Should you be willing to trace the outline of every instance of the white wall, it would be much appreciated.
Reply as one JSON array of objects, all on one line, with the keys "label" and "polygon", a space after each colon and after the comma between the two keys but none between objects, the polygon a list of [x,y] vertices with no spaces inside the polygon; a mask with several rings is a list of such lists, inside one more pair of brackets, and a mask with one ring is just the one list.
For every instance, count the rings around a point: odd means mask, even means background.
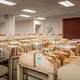
[{"label": "white wall", "polygon": [[[15,26],[15,34],[35,34],[35,25],[37,24],[41,25],[40,29],[40,33],[44,33],[44,21],[34,20],[23,20],[21,21],[16,21]],[[5,31],[5,23],[0,23],[0,33],[2,33],[2,35]]]},{"label": "white wall", "polygon": [[45,33],[48,27],[52,27],[53,29],[54,32],[55,30],[55,37],[57,37],[59,36],[57,35],[62,33],[62,17],[60,16],[52,16],[54,17],[49,17],[46,19],[45,26]]},{"label": "white wall", "polygon": [[11,35],[9,34],[14,35],[15,33],[15,16],[10,15],[6,17],[5,18],[5,34],[7,35]]},{"label": "white wall", "polygon": [[39,30],[39,34],[43,34],[44,33],[45,21],[44,20],[40,21],[42,20],[34,20],[34,31],[36,34],[36,27],[39,27],[35,25],[39,25],[40,26],[38,32]]},{"label": "white wall", "polygon": [[73,14],[63,15],[62,18],[71,18],[80,17],[80,14],[76,13],[77,14]]},{"label": "white wall", "polygon": [[[40,30],[41,32],[39,33],[45,33],[48,26],[49,27],[53,27],[53,31],[55,31],[56,37],[59,38],[58,34],[61,34],[62,32],[62,28],[63,24],[62,19],[65,18],[79,17],[80,15],[66,15],[62,16],[57,16],[47,17],[46,21],[40,21],[38,20],[34,22],[34,20],[27,20],[21,21],[17,21],[15,25],[16,25],[15,29],[16,29],[15,33],[18,34],[34,34],[35,32],[35,25],[37,24],[41,24]],[[4,35],[4,30],[5,26],[4,28],[4,23],[0,23],[0,33],[3,33]]]},{"label": "white wall", "polygon": [[[27,34],[34,33],[34,31],[33,20],[25,20],[21,21],[17,21],[15,24],[15,34]],[[0,23],[0,33],[4,34],[5,32],[5,23]]]},{"label": "white wall", "polygon": [[15,25],[16,25],[15,30],[16,30],[15,33],[18,34],[35,34],[35,26],[37,25],[41,25],[40,29],[40,33],[43,33],[44,31],[44,21],[34,20],[25,20],[21,21],[17,21]]},{"label": "white wall", "polygon": [[45,29],[44,27],[45,31],[46,34],[46,29],[49,27],[53,27],[53,31],[55,31],[55,35],[54,38],[60,38],[58,34],[63,34],[63,19],[66,18],[71,18],[80,17],[80,14],[68,14],[70,15],[66,15],[60,16],[62,15],[58,16],[55,16],[47,17],[45,23]]},{"label": "white wall", "polygon": [[5,29],[3,28],[5,28],[4,25],[5,27],[4,23],[0,23],[0,33],[3,34],[4,34]]},{"label": "white wall", "polygon": [[34,31],[33,20],[25,20],[23,21],[17,21],[15,25],[16,25],[15,29],[15,33],[18,34],[29,34],[34,33]]}]

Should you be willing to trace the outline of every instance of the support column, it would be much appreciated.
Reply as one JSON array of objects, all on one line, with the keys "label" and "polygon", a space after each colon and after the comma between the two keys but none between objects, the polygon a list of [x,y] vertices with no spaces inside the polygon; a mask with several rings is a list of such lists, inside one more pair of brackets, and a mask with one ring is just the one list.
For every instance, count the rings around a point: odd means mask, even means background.
[{"label": "support column", "polygon": [[8,35],[14,35],[15,33],[15,16],[11,15],[5,15],[5,34]]}]

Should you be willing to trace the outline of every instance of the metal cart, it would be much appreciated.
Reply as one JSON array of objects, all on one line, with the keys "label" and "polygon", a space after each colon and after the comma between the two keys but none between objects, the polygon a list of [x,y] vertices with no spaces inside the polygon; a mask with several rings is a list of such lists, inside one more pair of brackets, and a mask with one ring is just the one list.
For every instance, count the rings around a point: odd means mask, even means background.
[{"label": "metal cart", "polygon": [[[57,80],[57,70],[54,71],[54,73],[50,73],[41,69],[34,67],[32,67],[26,66],[20,63],[18,63],[17,66],[17,80]],[[31,78],[28,77],[33,77]]]}]

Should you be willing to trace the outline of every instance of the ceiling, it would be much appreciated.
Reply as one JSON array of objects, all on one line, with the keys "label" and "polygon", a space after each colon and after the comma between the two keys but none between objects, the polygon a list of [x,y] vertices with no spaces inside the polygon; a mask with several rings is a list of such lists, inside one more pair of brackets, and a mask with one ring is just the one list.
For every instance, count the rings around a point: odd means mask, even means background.
[{"label": "ceiling", "polygon": [[[17,4],[13,6],[9,6],[1,4],[0,5],[0,22],[3,22],[4,20],[4,15],[6,14],[11,15],[15,15],[16,16],[16,20],[33,19],[32,18],[34,18],[36,16],[43,17],[47,17],[56,15],[60,15],[73,14],[80,14],[80,0],[68,0],[75,4],[75,6],[73,7],[67,8],[57,3],[60,1],[63,1],[61,0],[7,0],[10,1],[14,2]],[[37,13],[33,13],[33,14],[20,11],[23,9],[27,9],[25,8],[30,9],[37,11]],[[26,14],[32,16],[31,18],[28,18],[19,17],[20,14]]]}]

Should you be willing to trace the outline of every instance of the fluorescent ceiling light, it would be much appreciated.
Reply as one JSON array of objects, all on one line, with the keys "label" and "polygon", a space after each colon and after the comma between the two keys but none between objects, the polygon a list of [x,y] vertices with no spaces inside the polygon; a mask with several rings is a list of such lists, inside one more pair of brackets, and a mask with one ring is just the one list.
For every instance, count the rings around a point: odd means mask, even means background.
[{"label": "fluorescent ceiling light", "polygon": [[26,15],[20,15],[18,16],[25,17],[30,17],[32,16]]},{"label": "fluorescent ceiling light", "polygon": [[64,1],[71,6],[74,6],[74,4],[69,1]]},{"label": "fluorescent ceiling light", "polygon": [[76,6],[74,4],[67,0],[65,1],[57,2],[60,4],[66,7]]},{"label": "fluorescent ceiling light", "polygon": [[0,0],[0,3],[11,6],[15,5],[17,4],[9,1],[4,0]]},{"label": "fluorescent ceiling light", "polygon": [[60,2],[58,3],[66,7],[70,7],[70,5],[69,5],[64,2]]},{"label": "fluorescent ceiling light", "polygon": [[36,11],[28,9],[24,9],[21,11],[32,13],[36,13]]},{"label": "fluorescent ceiling light", "polygon": [[35,19],[44,20],[45,20],[45,18],[39,17]]}]

